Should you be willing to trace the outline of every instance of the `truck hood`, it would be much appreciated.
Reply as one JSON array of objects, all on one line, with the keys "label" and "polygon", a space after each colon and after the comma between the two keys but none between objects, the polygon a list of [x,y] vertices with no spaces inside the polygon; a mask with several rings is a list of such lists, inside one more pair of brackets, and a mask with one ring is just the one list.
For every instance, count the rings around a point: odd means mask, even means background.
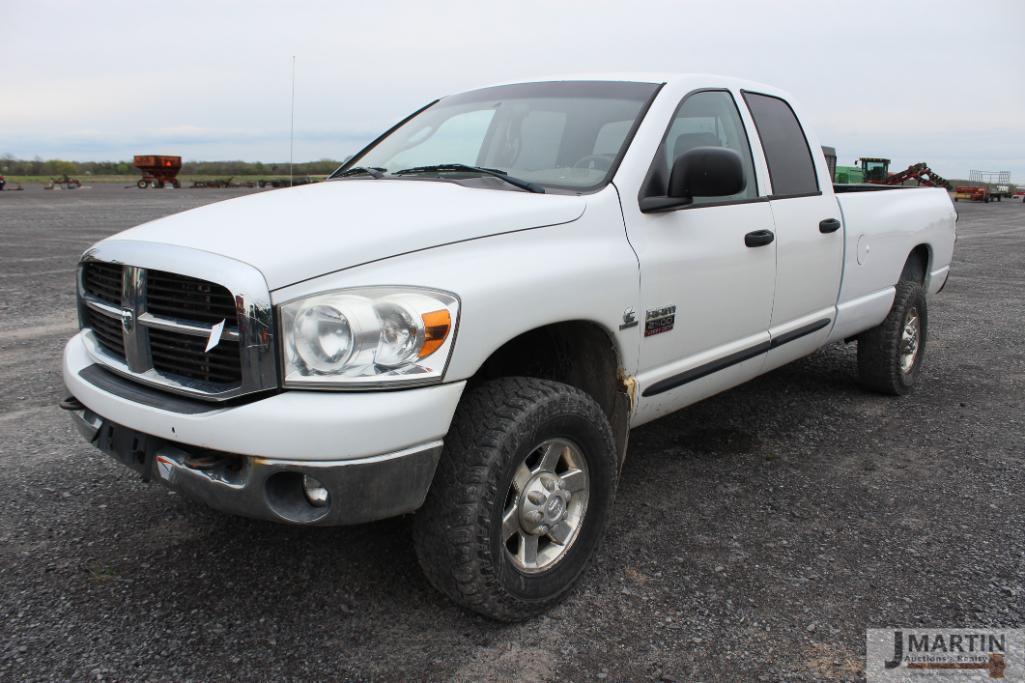
[{"label": "truck hood", "polygon": [[514,190],[474,188],[446,181],[349,179],[254,194],[201,207],[138,226],[110,238],[169,244],[220,254],[249,264],[262,271],[271,290],[327,273],[418,250],[503,233],[570,222],[582,216],[587,202],[580,196],[529,193]]}]

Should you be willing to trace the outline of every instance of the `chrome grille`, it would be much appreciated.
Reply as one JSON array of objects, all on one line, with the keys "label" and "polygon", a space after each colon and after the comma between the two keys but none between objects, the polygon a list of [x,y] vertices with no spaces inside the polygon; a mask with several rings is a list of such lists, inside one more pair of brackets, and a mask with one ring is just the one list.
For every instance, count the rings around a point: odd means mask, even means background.
[{"label": "chrome grille", "polygon": [[221,286],[195,278],[158,271],[150,270],[147,277],[146,298],[146,310],[153,314],[186,319],[212,324],[225,320],[230,327],[237,327],[235,303],[230,292]]},{"label": "chrome grille", "polygon": [[98,262],[86,263],[83,274],[83,286],[85,293],[111,305],[120,306],[122,283],[122,266],[117,264]]},{"label": "chrome grille", "polygon": [[120,321],[89,308],[86,312],[86,325],[91,328],[98,342],[108,351],[123,361],[126,359],[122,331]]},{"label": "chrome grille", "polygon": [[202,381],[230,385],[238,384],[241,380],[241,372],[239,360],[239,347],[237,341],[221,341],[217,346],[206,353],[205,348],[207,341],[204,337],[183,335],[158,329],[150,329],[149,334],[153,367],[160,371],[183,376]]},{"label": "chrome grille", "polygon": [[[79,312],[87,348],[95,361],[131,379],[178,393],[214,400],[221,400],[276,387],[277,381],[269,300],[262,278],[252,267],[210,254],[167,245],[110,245],[104,243],[84,255],[79,274]],[[197,267],[226,276],[226,286],[195,276],[199,273],[178,274],[168,269],[167,265],[195,271]],[[146,252],[135,255],[141,265],[121,265],[133,262],[123,252]]]}]

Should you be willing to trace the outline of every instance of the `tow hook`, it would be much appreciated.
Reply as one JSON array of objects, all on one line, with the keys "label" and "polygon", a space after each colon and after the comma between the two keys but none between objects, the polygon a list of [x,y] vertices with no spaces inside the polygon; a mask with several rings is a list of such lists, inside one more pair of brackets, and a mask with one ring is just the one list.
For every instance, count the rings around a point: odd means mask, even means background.
[{"label": "tow hook", "polygon": [[58,403],[61,410],[74,411],[84,410],[85,406],[75,397],[70,395]]},{"label": "tow hook", "polygon": [[59,403],[60,408],[71,413],[72,420],[75,426],[80,433],[89,443],[94,443],[103,424],[102,420],[99,416],[92,412],[74,396],[68,396]]}]

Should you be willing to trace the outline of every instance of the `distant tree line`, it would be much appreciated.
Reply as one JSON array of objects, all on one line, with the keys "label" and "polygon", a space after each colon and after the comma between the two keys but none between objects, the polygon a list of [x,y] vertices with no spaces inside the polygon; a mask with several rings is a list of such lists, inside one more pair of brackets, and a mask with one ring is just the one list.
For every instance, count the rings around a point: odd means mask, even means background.
[{"label": "distant tree line", "polygon": [[[44,160],[39,157],[29,160],[17,159],[11,155],[5,155],[0,158],[0,174],[36,176],[83,175],[130,175],[140,173],[133,166],[131,161],[72,161],[57,159]],[[231,176],[254,175],[289,175],[289,166],[288,162],[196,161],[184,160],[181,173],[189,175]],[[341,165],[340,161],[324,159],[316,161],[293,164],[294,175],[322,175],[330,173]]]}]

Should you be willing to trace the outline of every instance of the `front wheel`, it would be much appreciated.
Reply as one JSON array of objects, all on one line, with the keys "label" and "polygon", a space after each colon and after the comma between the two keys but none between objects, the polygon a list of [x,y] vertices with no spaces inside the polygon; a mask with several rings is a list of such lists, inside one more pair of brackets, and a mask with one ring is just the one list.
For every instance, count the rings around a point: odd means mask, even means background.
[{"label": "front wheel", "polygon": [[858,339],[858,371],[862,383],[873,390],[892,395],[903,395],[911,392],[914,388],[925,352],[928,326],[928,315],[926,298],[922,286],[912,281],[902,281],[897,284],[894,302],[888,315],[880,325],[860,335]]},{"label": "front wheel", "polygon": [[586,567],[603,534],[612,505],[618,475],[617,458],[612,431],[604,412],[590,396],[566,384],[530,378],[501,378],[469,390],[455,416],[435,479],[426,501],[414,519],[414,540],[418,559],[430,583],[458,604],[495,619],[514,622],[540,613],[563,597]]}]

